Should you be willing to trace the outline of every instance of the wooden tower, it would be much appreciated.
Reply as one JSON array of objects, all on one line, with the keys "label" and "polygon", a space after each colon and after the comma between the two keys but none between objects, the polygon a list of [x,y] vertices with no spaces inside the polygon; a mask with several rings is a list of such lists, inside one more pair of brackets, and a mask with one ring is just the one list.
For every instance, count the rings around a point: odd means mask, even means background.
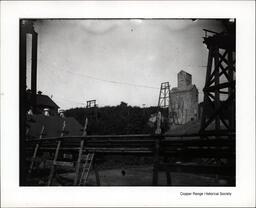
[{"label": "wooden tower", "polygon": [[160,93],[159,94],[158,107],[163,108],[168,108],[169,106],[170,93],[170,89],[169,82],[163,82],[165,83],[161,83]]},{"label": "wooden tower", "polygon": [[[216,33],[211,31],[205,30],[206,35],[204,38],[204,42],[209,50],[206,76],[205,85],[203,90],[204,94],[203,110],[201,124],[200,133],[213,131],[217,133],[228,131],[229,132],[235,132],[235,64],[235,36],[234,32],[220,33]],[[206,36],[209,32],[213,34],[212,36]]]}]

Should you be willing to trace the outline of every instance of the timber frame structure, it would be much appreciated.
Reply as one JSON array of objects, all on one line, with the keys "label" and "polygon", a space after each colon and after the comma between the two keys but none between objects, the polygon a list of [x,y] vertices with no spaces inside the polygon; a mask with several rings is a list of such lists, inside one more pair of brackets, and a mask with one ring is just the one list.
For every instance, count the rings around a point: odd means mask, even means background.
[{"label": "timber frame structure", "polygon": [[169,82],[165,82],[161,83],[161,84],[159,96],[158,103],[158,107],[163,108],[167,108],[169,107],[170,95],[170,89]]},{"label": "timber frame structure", "polygon": [[165,117],[169,119],[170,115],[169,114],[170,96],[170,86],[169,82],[164,82],[162,83],[161,84],[159,95],[158,104],[158,110],[162,113],[163,117]]},{"label": "timber frame structure", "polygon": [[87,103],[86,108],[91,110],[89,111],[87,116],[88,118],[97,120],[98,116],[98,113],[96,100],[88,100]]},{"label": "timber frame structure", "polygon": [[[175,163],[187,159],[200,159],[205,158],[226,159],[234,162],[235,154],[235,142],[233,133],[210,134],[205,132],[204,136],[210,137],[210,140],[204,140],[200,139],[202,134],[166,134],[162,134],[114,135],[93,135],[71,136],[66,136],[30,139],[26,139],[26,149],[27,161],[34,162],[33,171],[29,165],[26,168],[29,178],[38,167],[38,163],[43,162],[42,158],[36,157],[33,153],[36,147],[38,156],[48,153],[52,156],[45,161],[49,164],[48,171],[48,176],[44,185],[52,185],[53,178],[58,176],[58,171],[63,174],[63,166],[67,166],[62,157],[65,153],[75,155],[69,166],[73,168],[74,177],[73,182],[69,185],[79,185],[78,182],[81,176],[82,155],[92,153],[96,155],[145,155],[153,157],[153,163],[152,186],[158,185],[159,171],[164,171],[166,174],[167,185],[172,185],[172,181],[170,172],[183,172],[219,175],[229,180],[228,186],[235,186],[235,165],[231,162],[227,163],[209,164],[198,163],[188,164]],[[97,185],[100,185],[100,177],[94,161],[93,165],[95,173]],[[32,160],[28,159],[33,155]]]},{"label": "timber frame structure", "polygon": [[[209,51],[205,85],[203,90],[204,94],[203,111],[201,122],[201,127],[200,132],[210,132],[208,131],[218,132],[222,131],[235,132],[235,77],[235,36],[234,32],[222,33],[217,33],[207,30],[205,30],[204,44],[206,44]],[[211,128],[208,128],[212,122],[215,125]],[[209,32],[215,35],[207,37]]]},{"label": "timber frame structure", "polygon": [[96,100],[88,100],[87,103],[86,108],[90,108],[97,107]]}]

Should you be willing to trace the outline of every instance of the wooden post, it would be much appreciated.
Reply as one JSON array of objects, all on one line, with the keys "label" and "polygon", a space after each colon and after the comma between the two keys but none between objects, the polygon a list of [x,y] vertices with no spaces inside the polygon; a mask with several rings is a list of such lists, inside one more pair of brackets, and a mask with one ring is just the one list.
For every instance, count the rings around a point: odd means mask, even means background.
[{"label": "wooden post", "polygon": [[[214,64],[215,70],[214,68],[215,78],[215,86],[218,86],[220,84],[219,71],[219,49],[217,46],[214,50]],[[215,92],[215,109],[219,109],[218,108],[220,104],[220,98],[219,91],[216,87]],[[220,128],[220,120],[219,115],[216,116],[215,125],[215,130],[219,130]]]},{"label": "wooden post", "polygon": [[[32,158],[32,159],[29,169],[28,173],[31,174],[33,169],[34,163],[36,159],[37,154],[39,147],[40,140],[36,145],[34,151]],[[45,128],[43,124],[40,134],[39,139],[42,139],[44,132],[44,130]]]},{"label": "wooden post", "polygon": [[155,141],[155,148],[154,157],[153,172],[153,178],[152,185],[154,186],[158,185],[158,179],[159,163],[159,156],[160,140],[160,136],[158,136]]},{"label": "wooden post", "polygon": [[209,87],[210,78],[212,69],[213,53],[213,48],[211,47],[209,47],[209,51],[208,58],[207,67],[206,76],[205,85],[203,90],[204,94],[203,109],[201,117],[201,127],[200,131],[204,130],[206,121],[207,120],[206,111],[208,96],[206,91],[204,90]]},{"label": "wooden post", "polygon": [[[61,140],[58,140],[56,149],[52,165],[50,173],[48,180],[48,181],[47,185],[50,186],[55,172],[56,160],[57,162],[60,147],[61,143]],[[64,120],[62,129],[61,134],[61,136],[59,137],[63,137],[65,133],[66,121]]]},{"label": "wooden post", "polygon": [[61,143],[60,139],[57,144],[57,147],[55,153],[53,162],[50,173],[47,185],[50,186],[54,175],[56,163],[58,156],[59,151]]},{"label": "wooden post", "polygon": [[161,132],[162,134],[161,129],[161,120],[162,120],[161,116],[161,112],[159,111],[157,115],[156,123],[156,127],[155,134],[159,136],[156,137],[155,144],[154,160],[153,169],[153,178],[152,183],[154,186],[158,184],[158,179],[159,163],[159,152],[160,146]]},{"label": "wooden post", "polygon": [[79,173],[81,160],[83,149],[84,144],[84,140],[82,137],[80,144],[79,153],[76,166],[76,171],[75,175],[74,184],[73,184],[74,186],[77,185],[78,180],[79,176]]},{"label": "wooden post", "polygon": [[[165,172],[167,181],[167,185],[171,185],[172,183],[171,179],[171,175],[168,167],[166,165],[165,170]],[[164,163],[167,164],[168,162],[167,158],[168,159],[167,157],[166,159],[166,154],[162,155],[164,156]]]},{"label": "wooden post", "polygon": [[[85,121],[85,122],[84,126],[81,140],[80,145],[78,157],[76,167],[76,171],[75,175],[74,184],[73,184],[74,186],[77,185],[79,177],[80,168],[82,156],[84,144],[85,139],[82,137],[86,137],[87,133],[88,120],[86,116]],[[80,177],[81,177],[82,179],[83,175],[82,173]]]},{"label": "wooden post", "polygon": [[93,167],[95,175],[96,182],[97,186],[100,186],[101,185],[100,180],[100,178],[98,170],[96,167],[95,162],[95,158],[93,162]]},{"label": "wooden post", "polygon": [[[234,80],[233,73],[234,75],[234,71],[235,65],[234,67],[235,62],[233,65],[233,52],[230,50],[228,53],[228,57],[229,69],[228,74],[229,72],[230,80],[232,81]],[[235,128],[235,113],[231,112],[229,120],[229,127],[233,132]],[[229,87],[228,90],[228,94],[229,98],[231,95],[232,97],[233,91],[232,87]],[[233,104],[235,105],[235,103]],[[235,108],[235,106],[233,107]]]}]

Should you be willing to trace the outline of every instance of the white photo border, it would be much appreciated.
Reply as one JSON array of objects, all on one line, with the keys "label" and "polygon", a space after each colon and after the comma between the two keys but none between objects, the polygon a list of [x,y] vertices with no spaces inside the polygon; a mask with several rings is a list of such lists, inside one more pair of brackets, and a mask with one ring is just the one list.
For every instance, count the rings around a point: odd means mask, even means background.
[{"label": "white photo border", "polygon": [[[203,206],[207,207],[211,206],[248,207],[255,205],[255,18],[255,1],[156,1],[69,1],[6,1],[1,3],[1,203],[3,207],[69,207],[124,206],[129,207],[133,206],[168,207],[172,206],[176,207],[181,206],[198,207]],[[236,145],[236,187],[106,187],[19,187],[19,22],[19,18],[150,18],[236,18],[237,39],[236,60],[237,75],[236,124],[237,128]],[[194,192],[202,192],[231,192],[232,196],[205,196],[201,197],[197,196],[184,197],[179,192]]]}]

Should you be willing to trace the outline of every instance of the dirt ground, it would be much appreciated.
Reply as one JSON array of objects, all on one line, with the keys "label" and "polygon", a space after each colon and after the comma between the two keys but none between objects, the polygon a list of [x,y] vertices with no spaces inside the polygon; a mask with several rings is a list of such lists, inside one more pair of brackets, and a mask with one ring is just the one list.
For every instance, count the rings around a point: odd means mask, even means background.
[{"label": "dirt ground", "polygon": [[[123,167],[112,169],[98,170],[101,186],[152,186],[152,166],[139,166],[137,167]],[[172,186],[212,186],[221,185],[219,181],[214,177],[204,176],[192,174],[184,173],[171,173]],[[95,172],[92,170],[89,175],[87,183],[87,186],[97,186]],[[165,172],[159,172],[158,185],[161,186],[167,186],[166,176]],[[72,174],[65,174],[64,177],[72,179],[75,176]]]}]

